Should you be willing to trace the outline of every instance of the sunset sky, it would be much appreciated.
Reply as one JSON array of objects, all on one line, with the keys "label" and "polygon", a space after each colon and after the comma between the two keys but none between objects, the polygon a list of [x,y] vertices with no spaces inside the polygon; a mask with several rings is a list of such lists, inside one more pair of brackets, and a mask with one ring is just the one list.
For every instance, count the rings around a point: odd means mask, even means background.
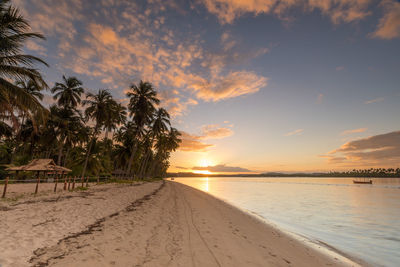
[{"label": "sunset sky", "polygon": [[[13,0],[31,23],[33,31],[42,32],[48,40],[28,43],[26,50],[45,59],[51,68],[41,68],[51,87],[64,74],[78,77],[89,90],[96,91],[100,88],[109,88],[115,98],[123,103],[127,101],[124,92],[132,82],[143,80],[152,82],[158,90],[163,103],[173,117],[173,125],[183,132],[183,141],[179,150],[172,155],[170,171],[224,172],[307,171],[322,171],[372,167],[400,167],[400,1],[392,0],[171,0],[136,1],[110,0],[95,1],[73,0]],[[48,91],[44,102],[48,105],[53,101]]]}]

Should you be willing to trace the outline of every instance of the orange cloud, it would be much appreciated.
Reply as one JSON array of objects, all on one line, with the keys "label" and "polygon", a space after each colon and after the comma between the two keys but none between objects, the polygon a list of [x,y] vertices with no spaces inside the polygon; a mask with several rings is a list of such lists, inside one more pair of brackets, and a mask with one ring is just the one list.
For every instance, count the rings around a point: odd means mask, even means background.
[{"label": "orange cloud", "polygon": [[324,15],[329,16],[333,23],[350,22],[361,19],[371,14],[367,9],[371,1],[369,0],[305,0],[202,0],[205,6],[209,12],[217,16],[219,20],[222,24],[231,23],[237,18],[245,14],[250,13],[256,15],[263,14],[273,14],[286,20],[289,9],[296,7],[311,11],[318,8]]},{"label": "orange cloud", "polygon": [[370,104],[384,101],[384,98],[382,97],[378,97],[380,98],[377,98],[363,102],[366,104]]},{"label": "orange cloud", "polygon": [[202,134],[201,139],[220,139],[228,137],[233,135],[234,133],[232,129],[225,127],[219,127],[219,125],[204,125],[202,128]]},{"label": "orange cloud", "polygon": [[392,39],[400,37],[400,2],[392,0],[383,0],[382,5],[385,11],[384,16],[380,20],[377,29],[371,36],[375,38],[386,39]]},{"label": "orange cloud", "polygon": [[298,129],[296,130],[295,130],[291,132],[285,134],[284,136],[287,136],[300,135],[304,132],[304,129]]},{"label": "orange cloud", "polygon": [[181,140],[182,138],[182,141],[178,149],[178,150],[182,151],[191,152],[203,152],[207,151],[207,149],[212,147],[215,145],[203,143],[200,136],[192,135],[183,131],[181,131],[182,135]]},{"label": "orange cloud", "polygon": [[160,91],[159,97],[161,101],[162,106],[166,108],[172,117],[175,117],[184,115],[187,110],[189,106],[193,106],[198,104],[198,103],[195,99],[189,98],[185,100],[180,96],[179,91],[175,90],[168,90],[164,91]]},{"label": "orange cloud", "polygon": [[341,135],[346,135],[356,133],[360,133],[364,132],[369,128],[357,128],[359,129],[346,130],[341,133]]},{"label": "orange cloud", "polygon": [[369,137],[351,141],[344,144],[340,147],[328,153],[328,155],[322,155],[322,157],[328,158],[329,163],[340,163],[349,164],[347,163],[369,164],[372,166],[388,166],[399,163],[400,157],[400,131],[396,131],[388,133],[372,136]]},{"label": "orange cloud", "polygon": [[[133,78],[151,81],[157,87],[173,88],[181,93],[167,99],[163,105],[167,106],[172,115],[177,116],[183,115],[192,106],[197,105],[197,100],[216,101],[254,93],[267,84],[267,78],[258,75],[254,72],[246,70],[228,71],[231,66],[267,53],[269,49],[265,48],[254,51],[235,51],[237,40],[228,32],[222,35],[220,41],[220,51],[210,52],[204,46],[203,40],[197,35],[186,35],[183,39],[174,28],[168,27],[162,14],[169,7],[181,12],[182,10],[170,1],[153,0],[140,7],[134,1],[102,1],[93,13],[93,3],[89,1],[73,0],[59,0],[56,5],[50,0],[15,0],[32,23],[33,30],[42,32],[54,38],[58,45],[59,68],[64,72],[66,68],[78,74],[96,78],[110,88],[126,88]],[[39,49],[39,47],[30,44],[31,49]],[[119,90],[119,97],[123,97],[123,91]]]},{"label": "orange cloud", "polygon": [[196,93],[197,97],[206,101],[219,101],[223,99],[232,98],[248,94],[252,94],[257,92],[263,87],[267,86],[267,78],[258,75],[252,72],[241,71],[239,72],[232,72],[225,76],[218,77],[210,81],[209,82],[203,79],[187,86],[193,89]]},{"label": "orange cloud", "polygon": [[203,142],[203,140],[214,139],[220,139],[225,138],[230,136],[234,133],[232,129],[225,127],[221,127],[216,124],[214,125],[203,125],[201,128],[201,134],[197,135],[186,133],[188,132],[181,131],[182,135],[182,142],[179,148],[180,151],[201,152],[205,152],[210,148],[215,146],[212,144],[208,144]]}]

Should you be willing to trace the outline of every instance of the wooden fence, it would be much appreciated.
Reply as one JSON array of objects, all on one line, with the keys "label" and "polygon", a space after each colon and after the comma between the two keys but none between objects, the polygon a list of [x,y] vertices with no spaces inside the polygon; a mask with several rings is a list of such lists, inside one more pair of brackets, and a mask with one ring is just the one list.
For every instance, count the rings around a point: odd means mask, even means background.
[{"label": "wooden fence", "polygon": [[60,177],[59,175],[54,177],[41,179],[11,179],[7,176],[5,180],[0,180],[0,185],[4,183],[2,198],[5,198],[8,188],[13,184],[36,184],[34,194],[38,194],[39,183],[54,183],[54,192],[56,192],[58,184],[63,183],[63,190],[74,190],[79,184],[83,187],[88,187],[90,182],[91,183],[95,182],[97,184],[101,182],[106,182],[113,178],[108,176],[104,177],[96,176],[87,177],[69,176]]}]

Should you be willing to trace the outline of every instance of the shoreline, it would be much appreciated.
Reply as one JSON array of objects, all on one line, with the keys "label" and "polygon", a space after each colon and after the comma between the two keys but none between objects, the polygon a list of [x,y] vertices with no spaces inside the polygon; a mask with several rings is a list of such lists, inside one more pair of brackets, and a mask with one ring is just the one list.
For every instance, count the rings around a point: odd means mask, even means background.
[{"label": "shoreline", "polygon": [[[135,265],[142,266],[318,266],[326,265],[335,266],[359,266],[354,262],[344,262],[338,257],[325,254],[308,246],[303,242],[255,216],[207,193],[176,182],[165,181],[133,186],[111,184],[91,187],[88,191],[48,197],[37,198],[36,201],[24,201],[5,210],[0,210],[0,214],[5,220],[0,223],[2,227],[9,227],[8,231],[0,235],[0,246],[7,249],[0,251],[0,263],[4,266],[127,266]],[[77,204],[77,208],[70,207]]]},{"label": "shoreline", "polygon": [[[275,223],[270,221],[259,214],[255,212],[245,209],[239,207],[233,204],[226,200],[213,195],[207,192],[183,184],[181,184],[190,188],[206,194],[215,199],[221,201],[225,204],[230,206],[235,209],[244,214],[252,217],[258,220],[269,227],[273,228],[278,231],[288,236],[297,240],[312,249],[329,257],[338,258],[342,263],[347,264],[353,266],[373,266],[370,264],[362,260],[343,251],[320,240],[311,238],[301,234],[287,230]],[[176,181],[170,181],[174,182],[180,183]]]}]

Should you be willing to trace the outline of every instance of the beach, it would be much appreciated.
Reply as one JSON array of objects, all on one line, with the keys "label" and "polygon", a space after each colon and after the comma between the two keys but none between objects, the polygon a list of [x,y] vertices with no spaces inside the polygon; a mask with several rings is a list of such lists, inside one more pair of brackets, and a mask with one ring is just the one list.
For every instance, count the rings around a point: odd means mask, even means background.
[{"label": "beach", "polygon": [[88,191],[74,192],[63,192],[21,199],[15,202],[2,201],[0,208],[0,226],[3,230],[0,236],[0,265],[5,266],[357,266],[357,264],[337,254],[328,254],[311,247],[274,227],[208,194],[185,185],[169,181],[128,185],[118,184],[111,184],[92,186]]}]

